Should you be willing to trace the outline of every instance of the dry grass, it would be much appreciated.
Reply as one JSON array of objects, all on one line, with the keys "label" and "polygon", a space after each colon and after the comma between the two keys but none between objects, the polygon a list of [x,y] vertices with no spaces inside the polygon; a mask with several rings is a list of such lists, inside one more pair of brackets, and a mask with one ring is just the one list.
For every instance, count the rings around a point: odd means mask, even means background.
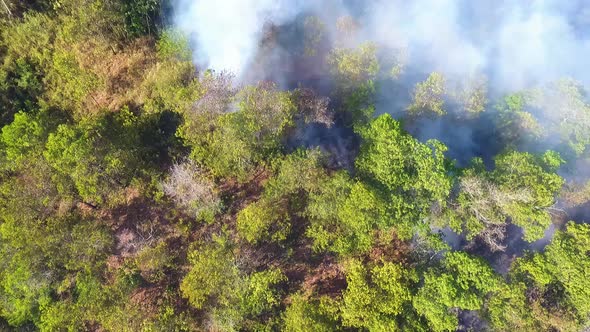
[{"label": "dry grass", "polygon": [[153,38],[146,37],[135,40],[120,50],[106,46],[110,44],[99,39],[86,41],[74,45],[74,52],[81,67],[97,75],[102,83],[98,88],[90,92],[84,104],[84,109],[99,111],[103,110],[116,111],[126,104],[133,103],[133,90],[140,86],[146,74],[156,63],[156,57]]}]

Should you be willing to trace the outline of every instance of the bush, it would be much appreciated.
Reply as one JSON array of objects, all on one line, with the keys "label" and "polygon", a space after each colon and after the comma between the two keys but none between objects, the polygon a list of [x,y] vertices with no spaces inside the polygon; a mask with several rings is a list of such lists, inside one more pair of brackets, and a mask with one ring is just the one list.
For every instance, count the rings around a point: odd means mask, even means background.
[{"label": "bush", "polygon": [[285,240],[290,231],[289,217],[283,205],[278,202],[263,198],[263,199],[249,205],[238,213],[237,220],[237,228],[240,235],[249,242],[254,243],[264,240],[277,241]]}]

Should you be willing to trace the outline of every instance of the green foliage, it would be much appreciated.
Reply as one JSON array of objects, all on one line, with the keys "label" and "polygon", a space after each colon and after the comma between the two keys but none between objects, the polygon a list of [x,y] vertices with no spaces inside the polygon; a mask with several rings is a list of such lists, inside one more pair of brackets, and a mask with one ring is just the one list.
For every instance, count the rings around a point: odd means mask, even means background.
[{"label": "green foliage", "polygon": [[233,254],[224,239],[219,239],[214,244],[200,248],[196,251],[192,252],[189,258],[192,264],[191,269],[183,280],[180,286],[183,296],[187,298],[190,304],[196,308],[202,308],[209,299],[214,299],[218,304],[225,305],[231,305],[232,299],[240,291],[239,276],[239,271],[233,259]]},{"label": "green foliage", "polygon": [[[564,181],[557,173],[564,161],[578,168],[590,142],[590,109],[585,88],[570,78],[508,94],[497,105],[497,112],[483,114],[487,105],[487,82],[482,76],[446,78],[436,71],[414,87],[411,104],[398,122],[384,112],[399,110],[416,68],[405,49],[384,49],[362,39],[360,23],[351,16],[335,18],[337,32],[326,39],[328,26],[313,16],[299,16],[292,30],[268,26],[253,72],[277,61],[264,50],[284,45],[302,58],[293,66],[273,71],[313,70],[286,74],[303,82],[290,92],[274,82],[240,86],[231,73],[199,70],[193,62],[188,35],[159,26],[169,1],[149,0],[0,0],[0,16],[7,7],[14,13],[0,17],[0,330],[81,331],[85,330],[116,331],[456,331],[461,311],[473,311],[497,331],[577,331],[587,328],[590,315],[589,257],[590,235],[588,225],[568,224],[542,252],[524,253],[502,279],[481,259],[450,248],[435,230],[446,226],[495,250],[503,248],[502,235],[508,221],[523,228],[525,241],[538,240],[552,221],[549,212]],[[448,112],[454,115],[434,121],[461,128],[490,121],[490,130],[474,126],[474,139],[481,144],[491,132],[500,139],[488,153],[503,148],[492,166],[477,158],[471,166],[461,170],[445,157],[446,146],[435,140],[423,142],[403,130],[429,135],[417,117],[441,116]],[[587,189],[572,185],[558,199],[566,208],[585,205]],[[539,155],[515,151],[515,146],[541,152],[549,142],[555,150]],[[344,170],[335,158],[356,156],[356,163]],[[316,150],[293,149],[318,145]],[[298,84],[290,79],[281,84]]]},{"label": "green foliage", "polygon": [[6,62],[0,69],[0,92],[3,97],[0,97],[0,104],[4,109],[0,118],[0,123],[9,122],[10,117],[16,112],[22,110],[30,111],[34,109],[43,90],[40,74],[37,68],[31,64],[24,58],[17,58],[14,63]]},{"label": "green foliage", "polygon": [[140,98],[145,104],[144,106],[147,111],[155,113],[165,111],[181,112],[190,108],[193,103],[197,100],[200,92],[198,80],[195,76],[195,67],[191,62],[174,60],[159,63],[147,73],[147,76],[140,88]]},{"label": "green foliage", "polygon": [[420,115],[427,113],[431,113],[435,115],[443,115],[447,113],[443,108],[444,104],[445,84],[445,79],[443,75],[437,72],[432,72],[425,81],[417,84],[414,91],[413,102],[408,108],[408,112],[413,116]]},{"label": "green foliage", "polygon": [[269,199],[263,199],[249,205],[238,213],[237,220],[237,229],[240,235],[247,241],[253,243],[266,239],[273,241],[280,241],[285,240],[290,231],[289,217],[285,210],[284,206],[280,204],[282,202],[276,202]]},{"label": "green foliage", "polygon": [[296,195],[302,192],[315,192],[321,189],[318,182],[326,177],[326,172],[322,165],[324,155],[318,150],[298,150],[293,153],[276,159],[272,165],[275,171],[274,174],[265,185],[265,196],[277,198]]},{"label": "green foliage", "polygon": [[535,320],[530,309],[530,305],[527,301],[525,294],[526,286],[521,283],[512,283],[508,285],[504,285],[494,294],[491,297],[487,303],[486,314],[493,328],[499,331],[528,331],[539,330],[535,324]]},{"label": "green foliage", "polygon": [[304,52],[306,56],[315,56],[318,52],[318,48],[324,37],[326,32],[326,25],[319,17],[315,16],[310,16],[305,19],[303,26],[304,32]]},{"label": "green foliage", "polygon": [[284,331],[291,332],[304,332],[311,331],[326,332],[338,330],[338,323],[337,318],[338,312],[337,307],[329,297],[321,297],[320,300],[308,298],[301,294],[296,294],[291,297],[291,302],[285,311],[283,317]]},{"label": "green foliage", "polygon": [[180,288],[184,297],[186,297],[191,305],[197,308],[207,308],[212,316],[212,324],[219,329],[229,331],[239,330],[241,326],[257,325],[249,319],[269,311],[279,304],[279,294],[275,287],[286,279],[280,270],[271,269],[246,275],[238,269],[234,256],[227,240],[218,237],[214,243],[205,245],[192,253],[190,259],[192,263],[191,269],[182,281]]},{"label": "green foliage", "polygon": [[58,174],[66,183],[61,185],[63,191],[67,186],[67,180],[71,181],[82,198],[91,201],[101,203],[108,194],[130,181],[135,170],[137,154],[137,133],[134,129],[135,116],[126,109],[124,109],[116,115],[108,115],[96,121],[73,125],[61,124],[55,132],[49,135],[44,153],[45,158]]},{"label": "green foliage", "polygon": [[376,90],[375,83],[370,80],[361,84],[355,89],[345,96],[343,102],[343,110],[351,114],[352,122],[354,128],[361,127],[370,121],[375,112],[375,107],[373,106]]},{"label": "green foliage", "polygon": [[[528,190],[531,196],[531,201],[528,205],[512,204],[508,207],[509,214],[513,223],[522,227],[526,230],[524,238],[529,241],[542,238],[544,230],[550,225],[550,217],[547,211],[541,209],[550,207],[554,202],[554,197],[563,184],[563,179],[558,175],[554,173],[555,167],[560,161],[556,159],[554,154],[547,154],[539,160],[530,154],[513,152],[504,154],[496,158],[496,168],[494,169],[492,177],[497,181],[504,190],[515,192],[521,189]],[[549,165],[544,164],[547,160],[551,161]]]},{"label": "green foliage", "polygon": [[46,308],[54,305],[51,294],[57,289],[59,292],[59,285],[67,280],[71,274],[80,271],[96,271],[105,268],[103,264],[107,254],[112,245],[112,239],[102,226],[91,221],[83,221],[71,218],[63,220],[53,219],[40,223],[35,220],[15,220],[11,215],[5,214],[0,229],[0,251],[3,257],[3,261],[0,267],[0,313],[8,320],[11,325],[17,326],[29,321],[38,323],[44,314]]},{"label": "green foliage", "polygon": [[499,111],[498,122],[499,131],[504,139],[511,142],[517,142],[529,137],[533,139],[538,139],[542,133],[542,129],[536,118],[531,113],[526,110],[528,96],[523,93],[515,93],[504,97],[504,100],[498,103],[495,108]]},{"label": "green foliage", "polygon": [[590,141],[588,130],[590,123],[590,108],[584,87],[573,79],[561,79],[543,86],[522,91],[505,97],[504,101],[500,102],[496,107],[500,112],[498,119],[501,132],[505,139],[511,143],[534,143],[547,140],[553,144],[560,153],[570,159],[580,156],[585,150]]},{"label": "green foliage", "polygon": [[173,258],[169,251],[169,249],[163,241],[154,246],[143,248],[137,255],[135,259],[137,265],[141,272],[143,278],[150,282],[158,282],[165,278],[166,274],[166,271],[174,266],[172,260]]},{"label": "green foliage", "polygon": [[487,100],[488,85],[486,77],[477,75],[478,76],[471,77],[460,83],[459,86],[453,89],[450,94],[460,106],[461,108],[466,114],[471,116],[479,114],[485,111]]},{"label": "green foliage", "polygon": [[443,206],[450,191],[452,183],[445,161],[444,154],[446,147],[438,141],[430,140],[425,145],[401,130],[400,124],[389,115],[385,114],[378,117],[367,126],[359,131],[363,139],[360,152],[356,160],[356,164],[359,175],[373,185],[387,203],[387,214],[389,218],[382,221],[382,227],[395,225],[401,237],[408,238],[412,236],[414,228],[419,225],[422,219],[429,215],[431,207],[435,205]]},{"label": "green foliage", "polygon": [[353,124],[363,124],[367,123],[374,112],[373,102],[376,88],[374,82],[379,70],[379,63],[377,57],[377,46],[371,43],[366,43],[354,48],[336,48],[330,54],[327,61],[336,80],[338,92],[341,96],[342,101],[342,111],[349,113]]},{"label": "green foliage", "polygon": [[29,114],[22,112],[20,112],[14,115],[14,121],[9,125],[2,127],[1,141],[4,146],[4,151],[7,161],[15,165],[19,165],[21,163],[27,158],[35,158],[29,155],[33,151],[37,151],[42,142],[43,127]]},{"label": "green foliage", "polygon": [[379,63],[377,57],[377,46],[371,43],[365,43],[356,48],[337,48],[332,51],[328,58],[328,62],[331,67],[333,72],[342,88],[346,90],[350,89],[364,82],[375,78],[379,70]]},{"label": "green foliage", "polygon": [[250,315],[257,315],[270,310],[279,304],[279,292],[271,287],[287,280],[285,276],[279,269],[271,269],[266,271],[256,272],[249,276],[247,281],[248,285],[244,295],[242,295],[242,303],[241,305],[246,313]]},{"label": "green foliage", "polygon": [[87,271],[78,273],[71,281],[72,285],[73,301],[65,301],[53,304],[47,308],[41,317],[41,326],[48,330],[58,327],[72,331],[78,330],[88,322],[93,322],[109,330],[138,330],[135,316],[139,314],[138,310],[129,305],[126,299],[138,284],[134,271],[124,270],[117,273],[111,283],[104,284],[100,277]]},{"label": "green foliage", "polygon": [[249,205],[239,212],[237,216],[237,229],[240,235],[249,242],[253,243],[264,240],[276,242],[285,240],[290,232],[292,214],[299,212],[306,203],[306,195],[321,190],[320,183],[326,176],[325,172],[321,166],[321,156],[319,151],[315,150],[306,151],[300,149],[294,153],[277,159],[273,162],[274,174],[264,186],[263,196],[257,201]]},{"label": "green foliage", "polygon": [[590,144],[590,137],[588,130],[590,123],[590,104],[587,97],[587,92],[582,84],[572,79],[565,78],[558,80],[531,92],[529,103],[532,112],[539,119],[545,120],[543,136],[549,136],[549,132],[557,134],[563,146],[558,150],[566,155],[579,156],[584,152],[587,145]]},{"label": "green foliage", "polygon": [[158,40],[156,48],[157,48],[158,56],[164,59],[173,58],[183,61],[190,61],[192,57],[190,48],[189,43],[188,37],[181,32],[177,30],[171,29],[165,29],[161,34]]},{"label": "green foliage", "polygon": [[549,151],[541,156],[513,151],[509,151],[496,157],[496,168],[490,172],[486,171],[480,160],[475,160],[472,166],[464,172],[460,179],[460,191],[458,199],[458,210],[459,218],[451,222],[451,227],[460,232],[463,226],[470,236],[475,235],[487,227],[493,225],[504,224],[509,217],[512,222],[524,229],[524,239],[530,242],[542,238],[545,230],[551,224],[551,218],[548,210],[554,203],[554,197],[560,189],[563,183],[563,179],[554,173],[563,161],[554,151]]},{"label": "green foliage", "polygon": [[49,101],[61,108],[68,109],[75,109],[82,106],[90,92],[101,84],[99,78],[91,72],[82,68],[73,54],[63,49],[57,49],[53,54],[50,67],[46,77],[48,92],[47,96]]},{"label": "green foliage", "polygon": [[48,15],[37,13],[31,13],[25,15],[21,24],[10,25],[8,29],[3,29],[1,33],[2,39],[2,44],[6,49],[6,53],[3,59],[3,68],[14,66],[19,58],[26,59],[28,63],[34,67],[45,68],[51,60],[52,43],[57,25]]},{"label": "green foliage", "polygon": [[543,289],[548,289],[556,283],[563,287],[563,299],[554,299],[566,306],[574,309],[578,317],[585,320],[590,314],[590,282],[588,278],[590,271],[590,258],[587,251],[590,246],[590,227],[586,224],[577,225],[573,223],[569,223],[566,230],[557,232],[553,241],[547,247],[544,253],[537,253],[527,258],[520,259],[517,271],[521,271],[530,277],[534,283]]},{"label": "green foliage", "polygon": [[205,132],[197,132],[189,130],[190,123],[184,125],[179,134],[193,146],[192,157],[205,165],[218,176],[233,176],[243,182],[256,166],[273,155],[279,148],[281,139],[286,130],[293,125],[293,117],[296,110],[289,93],[278,91],[275,85],[261,85],[257,86],[250,86],[241,91],[238,97],[239,103],[239,109],[234,112],[220,115],[214,123],[214,130]]},{"label": "green foliage", "polygon": [[44,71],[50,60],[52,47],[51,42],[55,24],[48,16],[40,14],[26,14],[20,24],[8,25],[0,29],[0,46],[2,57],[0,64],[0,110],[0,124],[4,125],[12,121],[12,116],[19,111],[30,111],[36,108],[39,100],[44,91],[43,81]]},{"label": "green foliage", "polygon": [[432,270],[426,272],[424,276],[424,283],[413,300],[413,304],[416,311],[427,319],[432,330],[437,331],[454,331],[457,327],[458,321],[457,314],[452,312],[453,308],[468,310],[478,310],[482,309],[484,298],[488,293],[498,290],[499,284],[499,278],[483,259],[474,258],[462,252],[448,252],[445,256],[442,270],[438,271]]},{"label": "green foliage", "polygon": [[373,241],[373,234],[377,223],[381,223],[385,220],[384,211],[384,203],[373,190],[362,183],[352,181],[345,173],[338,173],[323,183],[318,192],[310,194],[310,201],[306,211],[311,223],[306,233],[313,241],[313,248],[317,251],[328,250],[344,255],[363,252],[371,248]]},{"label": "green foliage", "polygon": [[360,261],[350,261],[347,267],[347,288],[343,293],[343,304],[341,309],[342,325],[372,331],[385,331],[400,330],[399,323],[404,315],[405,308],[412,300],[411,287],[418,281],[417,274],[413,271],[409,271],[397,263],[385,262],[381,265],[376,265],[369,270]]},{"label": "green foliage", "polygon": [[123,2],[122,10],[125,20],[125,29],[130,36],[131,37],[135,37],[155,32],[157,27],[157,21],[160,10],[160,0],[130,0]]}]

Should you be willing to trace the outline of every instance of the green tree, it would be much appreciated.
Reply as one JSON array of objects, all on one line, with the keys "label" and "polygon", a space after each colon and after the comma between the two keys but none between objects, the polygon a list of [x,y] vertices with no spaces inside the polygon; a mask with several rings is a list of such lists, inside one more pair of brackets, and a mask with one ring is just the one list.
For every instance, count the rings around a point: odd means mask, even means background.
[{"label": "green tree", "polygon": [[299,151],[274,160],[272,166],[274,173],[265,185],[262,197],[257,201],[249,205],[239,212],[237,218],[237,230],[249,242],[257,242],[262,240],[279,241],[285,240],[290,232],[291,226],[290,222],[293,215],[301,214],[307,203],[309,193],[320,190],[319,184],[327,175],[321,165],[322,157],[318,150]]},{"label": "green tree", "polygon": [[212,318],[211,324],[217,329],[229,331],[241,330],[240,328],[252,325],[256,326],[254,318],[270,311],[279,303],[279,294],[276,285],[284,281],[285,277],[280,270],[274,269],[246,274],[239,270],[232,248],[225,238],[216,238],[213,243],[206,244],[191,253],[190,260],[192,264],[191,269],[181,282],[180,289],[191,305],[198,309],[206,309],[210,314]]},{"label": "green tree", "polygon": [[341,310],[341,315],[344,326],[365,329],[369,331],[386,331],[401,330],[400,325],[406,315],[407,305],[411,303],[412,297],[411,289],[418,280],[418,275],[413,271],[407,269],[396,263],[386,262],[376,265],[369,269],[359,261],[350,261],[347,266],[347,287],[343,294],[343,298]]},{"label": "green tree", "polygon": [[252,315],[257,315],[269,311],[279,304],[279,294],[278,290],[272,287],[286,280],[286,276],[278,269],[270,269],[263,271],[254,273],[247,277],[247,281],[248,285],[244,295],[242,295],[242,301],[241,306],[246,313]]},{"label": "green tree", "polygon": [[305,20],[303,24],[304,34],[304,52],[306,56],[316,56],[321,42],[324,40],[326,32],[326,25],[319,17],[315,16],[308,16]]},{"label": "green tree", "polygon": [[443,75],[437,72],[432,72],[425,81],[417,84],[414,90],[412,103],[408,108],[408,112],[413,116],[431,113],[435,115],[443,115],[447,113],[443,108],[444,104],[445,86],[446,83]]},{"label": "green tree", "polygon": [[451,190],[452,182],[444,155],[446,148],[443,144],[435,140],[431,140],[423,144],[402,130],[399,122],[395,121],[390,115],[384,114],[375,119],[367,126],[359,130],[363,140],[360,151],[356,161],[356,165],[359,176],[377,189],[387,204],[387,218],[381,219],[382,227],[395,226],[401,238],[408,238],[412,236],[416,227],[421,225],[422,221],[429,215],[432,206],[443,206]]},{"label": "green tree", "polygon": [[590,135],[587,133],[590,125],[590,104],[587,98],[587,92],[582,84],[572,79],[564,78],[532,91],[528,100],[528,106],[537,119],[542,119],[544,126],[542,134],[548,138],[550,132],[559,134],[561,146],[559,151],[568,156],[579,156],[584,152],[587,145],[590,144]]},{"label": "green tree", "polygon": [[89,70],[82,68],[75,56],[69,51],[64,48],[60,48],[55,50],[52,56],[52,61],[46,75],[47,95],[48,101],[60,108],[68,110],[75,110],[79,108],[83,105],[91,91],[103,84],[98,76]]},{"label": "green tree", "polygon": [[590,105],[587,99],[587,93],[581,84],[572,79],[560,79],[545,85],[525,90],[508,95],[495,106],[499,112],[497,120],[500,133],[509,144],[544,144],[548,140],[568,161],[581,155],[590,141],[587,130],[590,123]]},{"label": "green tree", "polygon": [[19,24],[9,24],[0,28],[0,48],[2,49],[0,61],[0,107],[2,111],[0,115],[0,124],[10,123],[14,114],[20,111],[31,111],[38,107],[39,100],[45,91],[43,80],[51,55],[53,35],[57,25],[47,15],[30,13],[25,15]]},{"label": "green tree", "polygon": [[486,304],[486,317],[494,329],[500,331],[528,331],[541,330],[535,318],[531,309],[531,305],[527,300],[526,293],[526,287],[523,283],[515,282],[509,284],[505,284],[496,292],[489,299]]},{"label": "green tree", "polygon": [[35,151],[39,153],[42,142],[44,130],[35,118],[26,113],[20,112],[14,115],[14,121],[9,125],[3,127],[0,138],[3,145],[4,151],[7,161],[16,167],[27,159],[36,158],[29,154]]},{"label": "green tree", "polygon": [[166,59],[173,58],[184,61],[189,61],[192,57],[188,36],[185,35],[180,31],[173,29],[165,29],[160,35],[156,47],[159,57]]},{"label": "green tree", "polygon": [[345,173],[338,173],[323,182],[319,191],[310,194],[309,204],[306,210],[306,214],[310,220],[310,225],[305,233],[313,240],[313,248],[317,251],[328,250],[343,255],[365,252],[372,247],[374,234],[378,226],[387,227],[386,204],[375,190],[361,182],[352,181]]},{"label": "green tree", "polygon": [[87,121],[77,125],[63,124],[57,127],[57,130],[49,135],[44,153],[45,159],[56,171],[59,177],[58,182],[62,184],[62,191],[66,188],[70,180],[83,200],[91,202],[102,203],[109,193],[125,186],[132,178],[136,169],[138,155],[136,118],[128,109],[124,109],[115,115],[107,115],[98,120]]},{"label": "green tree", "polygon": [[419,289],[413,300],[413,304],[416,311],[427,319],[432,331],[454,331],[457,327],[458,321],[456,309],[469,310],[482,310],[485,297],[488,293],[498,290],[500,285],[499,278],[493,271],[486,262],[481,259],[472,257],[462,252],[447,252],[443,261],[441,270],[430,270],[425,273],[423,286]]},{"label": "green tree", "polygon": [[570,221],[565,231],[558,231],[553,240],[543,253],[538,253],[519,259],[516,271],[525,274],[534,285],[547,292],[553,289],[562,289],[546,300],[556,307],[563,306],[572,310],[582,323],[590,316],[590,282],[588,278],[590,271],[590,259],[588,255],[588,249],[590,245],[590,226],[583,224],[577,225]]},{"label": "green tree", "polygon": [[213,129],[199,132],[190,130],[191,126],[190,120],[181,129],[180,134],[193,146],[192,157],[206,166],[217,176],[234,176],[243,182],[253,169],[262,162],[269,159],[278,149],[286,130],[293,126],[293,119],[296,109],[289,93],[279,91],[275,85],[262,84],[258,86],[250,86],[243,89],[238,96],[239,106],[237,111],[220,115],[213,121]]},{"label": "green tree", "polygon": [[456,102],[460,106],[461,110],[469,116],[473,116],[484,112],[487,102],[488,82],[485,76],[476,75],[461,81],[452,88],[449,94]]},{"label": "green tree", "polygon": [[167,59],[160,62],[148,71],[138,90],[138,94],[137,99],[143,104],[143,108],[148,112],[153,113],[157,113],[165,111],[170,111],[181,113],[190,111],[202,92],[198,78],[196,76],[196,69],[192,62],[181,57],[173,57],[173,53],[178,51],[182,53],[187,51],[181,51],[167,41],[160,41],[160,55]]},{"label": "green tree", "polygon": [[158,22],[160,10],[160,0],[132,0],[130,1],[124,1],[121,9],[125,19],[125,29],[130,36],[131,37],[136,37],[145,34],[150,34],[155,33],[159,22]]},{"label": "green tree", "polygon": [[285,202],[284,200],[275,201],[271,199],[264,198],[249,205],[239,212],[237,216],[237,229],[240,235],[248,242],[255,243],[264,240],[276,241],[277,242],[285,240],[290,232],[290,219]]},{"label": "green tree", "polygon": [[104,267],[104,263],[113,243],[110,235],[103,226],[93,221],[74,216],[63,219],[49,218],[41,223],[36,220],[15,220],[12,215],[7,215],[0,226],[2,262],[0,269],[0,312],[12,325],[17,326],[27,322],[39,323],[45,309],[54,304],[53,293],[66,293],[68,280],[79,271],[101,271]]},{"label": "green tree", "polygon": [[284,330],[288,332],[303,332],[312,331],[325,332],[334,331],[339,329],[338,316],[338,309],[336,304],[328,297],[322,297],[319,299],[309,298],[299,293],[292,296],[290,304],[286,309],[283,315],[283,322]]},{"label": "green tree", "polygon": [[337,48],[332,51],[328,58],[328,63],[331,67],[332,72],[336,77],[341,88],[347,91],[369,80],[374,79],[379,71],[379,63],[377,57],[377,48],[375,44],[369,43],[365,43],[356,48]]},{"label": "green tree", "polygon": [[523,228],[524,232],[524,239],[530,242],[542,238],[545,230],[551,224],[551,217],[548,210],[554,203],[555,196],[563,185],[563,179],[554,172],[562,161],[558,154],[550,151],[541,156],[535,156],[531,154],[514,151],[509,151],[496,157],[494,170],[490,172],[486,171],[481,160],[475,160],[473,166],[464,172],[459,181],[460,192],[458,198],[458,217],[451,222],[451,227],[456,231],[461,231],[463,226],[471,237],[494,225],[504,225],[510,217],[511,222]]},{"label": "green tree", "polygon": [[180,286],[183,296],[187,298],[190,304],[196,308],[201,309],[210,299],[222,305],[231,305],[240,290],[241,285],[239,285],[240,277],[238,268],[234,261],[233,254],[225,239],[216,239],[216,243],[198,249],[192,252],[189,258],[192,264],[191,269],[184,278]]}]

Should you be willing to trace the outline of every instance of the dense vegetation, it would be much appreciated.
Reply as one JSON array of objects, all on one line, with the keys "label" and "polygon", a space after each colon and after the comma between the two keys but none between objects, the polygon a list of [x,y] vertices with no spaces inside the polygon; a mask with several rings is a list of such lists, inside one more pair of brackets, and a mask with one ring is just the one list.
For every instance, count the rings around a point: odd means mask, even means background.
[{"label": "dense vegetation", "polygon": [[[337,45],[326,54],[316,47],[325,24],[312,16],[304,20],[305,45],[302,57],[323,57],[326,79],[334,83],[328,99],[305,87],[286,89],[270,81],[238,86],[230,73],[195,68],[187,38],[163,23],[162,13],[168,5],[157,0],[0,0],[0,211],[0,329],[59,331],[446,331],[465,329],[500,331],[578,331],[590,325],[590,227],[582,217],[570,222],[568,213],[590,201],[590,188],[581,176],[570,176],[586,161],[590,139],[590,105],[581,84],[569,79],[488,100],[485,77],[475,77],[455,87],[439,72],[427,74],[415,86],[403,115],[375,113],[376,91],[383,80],[397,81],[405,68],[403,61],[380,62],[377,44]],[[443,141],[417,139],[411,129],[432,118],[458,124],[482,121],[496,128],[497,154],[476,156],[468,165],[452,160]],[[328,130],[334,126],[346,129],[357,144],[350,167],[342,167],[326,149],[295,144],[303,129]],[[550,226],[558,230],[544,250],[527,250],[508,262],[506,271],[490,263],[493,254],[507,249],[507,228],[522,228],[522,239],[529,244],[542,239]],[[447,244],[443,231],[461,234],[465,243],[459,247]],[[349,29],[345,19],[338,21],[338,29]]]}]

